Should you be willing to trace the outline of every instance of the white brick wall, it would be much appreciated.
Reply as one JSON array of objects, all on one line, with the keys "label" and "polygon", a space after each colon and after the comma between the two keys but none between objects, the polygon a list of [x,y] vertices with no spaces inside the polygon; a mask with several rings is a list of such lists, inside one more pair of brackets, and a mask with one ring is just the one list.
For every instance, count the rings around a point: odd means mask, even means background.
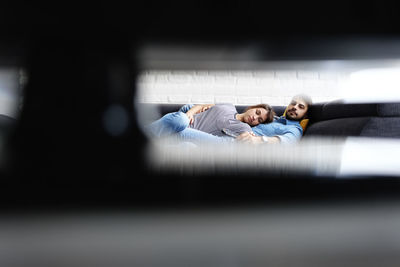
[{"label": "white brick wall", "polygon": [[313,98],[314,102],[328,101],[340,98],[338,86],[348,78],[348,73],[335,71],[301,70],[274,70],[234,71],[194,71],[146,71],[140,74],[137,80],[138,98],[139,102],[150,103],[173,103],[177,104],[190,103],[217,103],[226,102],[246,105],[250,104],[265,103],[273,105],[287,105],[292,96],[299,93],[304,93],[308,94]]}]

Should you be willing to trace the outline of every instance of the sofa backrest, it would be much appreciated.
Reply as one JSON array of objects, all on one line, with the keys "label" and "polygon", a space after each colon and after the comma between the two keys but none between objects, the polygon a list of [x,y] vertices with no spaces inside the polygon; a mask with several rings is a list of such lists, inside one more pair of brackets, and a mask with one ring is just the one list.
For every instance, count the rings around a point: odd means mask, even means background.
[{"label": "sofa backrest", "polygon": [[345,103],[340,100],[314,104],[311,108],[309,114],[310,122],[308,127],[304,134],[306,136],[318,135],[321,136],[355,136],[378,137],[385,137],[400,138],[400,103],[371,103],[355,104]]}]

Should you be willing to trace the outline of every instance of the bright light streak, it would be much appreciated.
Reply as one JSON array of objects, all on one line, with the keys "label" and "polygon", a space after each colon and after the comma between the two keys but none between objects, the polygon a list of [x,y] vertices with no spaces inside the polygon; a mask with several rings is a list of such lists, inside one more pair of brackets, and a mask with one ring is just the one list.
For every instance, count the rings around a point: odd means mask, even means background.
[{"label": "bright light streak", "polygon": [[400,160],[398,156],[400,149],[400,141],[396,139],[349,137],[348,137],[343,148],[343,152],[341,160],[340,175],[344,177],[352,175],[363,177],[363,175],[377,175],[400,176]]},{"label": "bright light streak", "polygon": [[353,72],[347,82],[344,83],[341,89],[345,100],[352,103],[373,102],[387,102],[400,101],[400,68],[383,68],[379,69],[367,69]]}]

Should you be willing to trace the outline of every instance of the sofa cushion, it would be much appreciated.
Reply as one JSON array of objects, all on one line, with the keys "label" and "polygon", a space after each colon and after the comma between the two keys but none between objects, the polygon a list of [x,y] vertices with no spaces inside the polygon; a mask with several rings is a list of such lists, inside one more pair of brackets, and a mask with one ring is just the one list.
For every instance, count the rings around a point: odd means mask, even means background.
[{"label": "sofa cushion", "polygon": [[374,117],[369,120],[360,134],[361,136],[376,137],[381,137],[400,138],[400,117]]},{"label": "sofa cushion", "polygon": [[371,117],[359,117],[357,118],[343,118],[321,121],[311,124],[308,128],[304,135],[310,136],[310,135],[333,136],[359,136],[369,121],[370,121]]},{"label": "sofa cushion", "polygon": [[378,116],[377,104],[364,103],[360,104],[355,104],[345,103],[341,100],[335,100],[337,101],[332,101],[325,103],[314,104],[310,109],[309,118],[314,122],[322,121],[341,118],[364,117],[373,117]]},{"label": "sofa cushion", "polygon": [[378,104],[377,107],[377,112],[379,116],[384,117],[396,116],[400,116],[400,103],[385,103],[383,104]]}]

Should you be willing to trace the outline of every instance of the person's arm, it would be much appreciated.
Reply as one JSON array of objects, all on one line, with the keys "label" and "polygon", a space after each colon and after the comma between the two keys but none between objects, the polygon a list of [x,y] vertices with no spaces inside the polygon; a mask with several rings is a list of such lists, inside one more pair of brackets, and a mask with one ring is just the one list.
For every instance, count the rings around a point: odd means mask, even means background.
[{"label": "person's arm", "polygon": [[279,135],[278,136],[282,144],[293,144],[298,142],[301,138],[303,134],[303,129],[302,131],[301,126],[297,125],[299,126],[289,127],[288,126],[286,130],[283,134]]},{"label": "person's arm", "polygon": [[191,125],[194,121],[194,115],[205,111],[209,109],[211,107],[215,105],[213,104],[204,104],[200,105],[195,105],[186,112],[187,117],[188,116]]},{"label": "person's arm", "polygon": [[284,144],[292,144],[297,143],[301,138],[302,136],[303,135],[298,132],[290,132],[283,135],[279,136],[280,142]]},{"label": "person's arm", "polygon": [[301,139],[303,132],[301,126],[296,124],[286,125],[282,125],[279,127],[272,127],[268,124],[262,125],[261,124],[252,128],[257,136],[257,138],[247,137],[249,136],[245,135],[239,139],[249,142],[247,143],[255,143],[255,144],[264,142],[265,143],[276,143],[289,144],[293,144],[297,142]]},{"label": "person's arm", "polygon": [[270,144],[274,143],[278,143],[280,142],[280,138],[276,136],[271,137],[263,136],[255,136],[254,133],[250,132],[244,132],[237,137],[236,140],[246,143],[253,144],[262,144],[266,143]]}]

